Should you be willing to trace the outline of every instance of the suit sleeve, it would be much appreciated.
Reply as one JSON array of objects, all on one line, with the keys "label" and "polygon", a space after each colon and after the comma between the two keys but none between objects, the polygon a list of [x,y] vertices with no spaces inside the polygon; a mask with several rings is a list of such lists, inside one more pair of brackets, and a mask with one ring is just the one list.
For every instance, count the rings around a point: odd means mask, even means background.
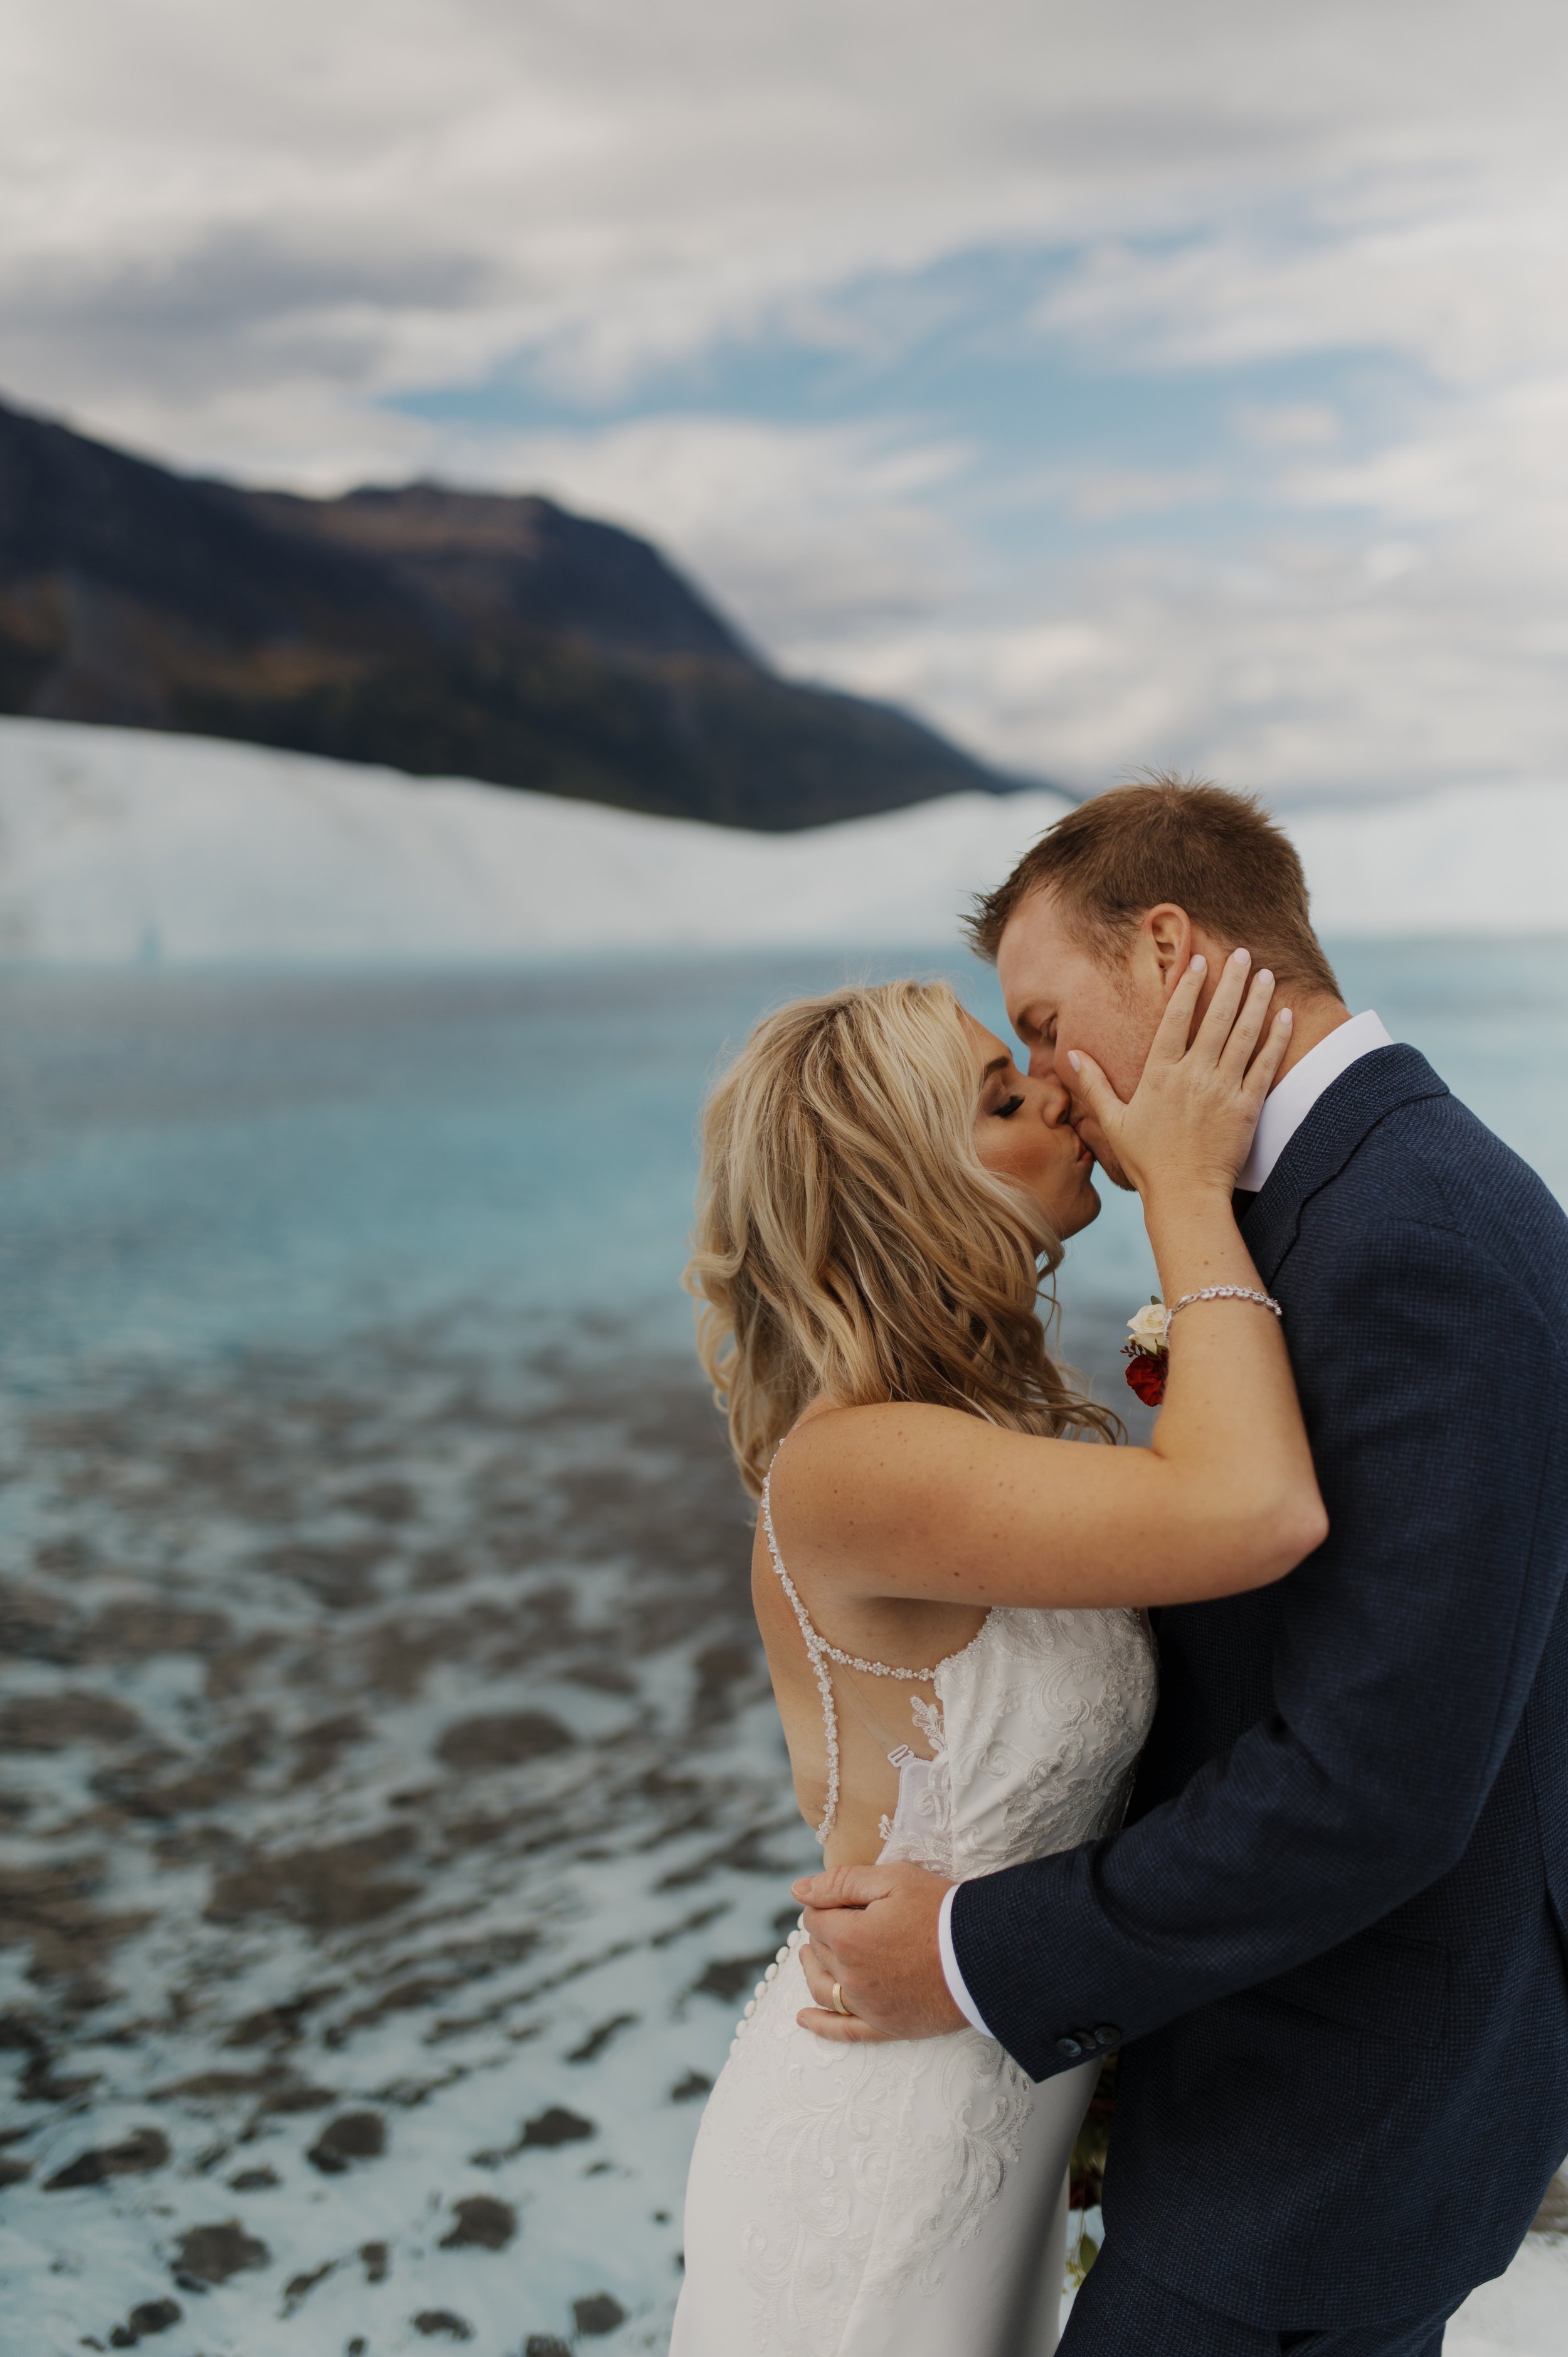
[{"label": "suit sleeve", "polygon": [[1271,1711],[1169,1800],[1116,1835],[966,1883],[956,1894],[950,1926],[959,1970],[993,2033],[1036,2079],[1070,2066],[1079,2052],[1058,2046],[1080,2026],[1107,2024],[1127,2040],[1337,1946],[1438,1879],[1462,1855],[1519,1722],[1563,1586],[1564,1544],[1543,1499],[1560,1419],[1558,1349],[1537,1306],[1477,1243],[1447,1230],[1399,1221],[1363,1228],[1351,1249],[1294,1253],[1287,1302],[1294,1360],[1330,1523],[1329,1539],[1281,1587]]}]

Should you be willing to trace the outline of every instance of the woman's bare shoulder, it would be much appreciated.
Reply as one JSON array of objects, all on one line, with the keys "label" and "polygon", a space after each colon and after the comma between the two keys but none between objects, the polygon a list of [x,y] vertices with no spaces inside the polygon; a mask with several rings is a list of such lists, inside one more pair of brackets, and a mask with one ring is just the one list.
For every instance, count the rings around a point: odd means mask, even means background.
[{"label": "woman's bare shoulder", "polygon": [[772,1481],[772,1498],[805,1541],[845,1536],[870,1519],[885,1524],[890,1510],[929,1493],[931,1481],[1018,1437],[962,1411],[927,1404],[892,1403],[847,1407],[827,1404],[809,1409],[776,1458]]},{"label": "woman's bare shoulder", "polygon": [[959,1410],[928,1404],[891,1402],[847,1406],[826,1401],[811,1405],[781,1445],[775,1459],[779,1476],[789,1468],[792,1480],[799,1480],[809,1469],[819,1474],[852,1460],[862,1464],[884,1449],[900,1452],[908,1448],[991,1429],[982,1420]]}]

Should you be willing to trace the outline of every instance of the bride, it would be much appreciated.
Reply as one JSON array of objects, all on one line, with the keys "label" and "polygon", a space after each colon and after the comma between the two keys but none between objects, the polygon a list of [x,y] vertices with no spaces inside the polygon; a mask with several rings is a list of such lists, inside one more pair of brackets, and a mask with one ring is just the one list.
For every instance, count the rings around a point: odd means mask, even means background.
[{"label": "bride", "polygon": [[[1155,1663],[1141,1607],[1222,1597],[1279,1578],[1321,1542],[1326,1528],[1280,1330],[1230,1212],[1231,1189],[1290,1036],[1288,1013],[1268,1024],[1272,976],[1247,981],[1245,952],[1230,962],[1194,1037],[1202,961],[1176,984],[1143,1082],[1124,1110],[1081,1060],[1118,1160],[1139,1190],[1166,1302],[1182,1305],[1165,1407],[1148,1448],[1110,1448],[1120,1429],[1054,1362],[1036,1308],[1040,1275],[1101,1208],[1060,1084],[1027,1076],[945,985],[901,982],[796,1003],[764,1020],[714,1092],[705,1116],[703,1204],[687,1283],[700,1297],[700,1351],[725,1405],[742,1480],[761,1502],[752,1586],[800,1803],[832,1865],[913,1859],[958,1878],[1076,1845],[1117,1827],[1155,1703]],[[1057,2347],[1069,2158],[1100,2055],[1037,2086],[976,2029],[922,2042],[877,2042],[822,1986],[814,2006],[798,1930],[757,1988],[704,2113],[691,2169],[673,2357],[1044,2357]]]}]

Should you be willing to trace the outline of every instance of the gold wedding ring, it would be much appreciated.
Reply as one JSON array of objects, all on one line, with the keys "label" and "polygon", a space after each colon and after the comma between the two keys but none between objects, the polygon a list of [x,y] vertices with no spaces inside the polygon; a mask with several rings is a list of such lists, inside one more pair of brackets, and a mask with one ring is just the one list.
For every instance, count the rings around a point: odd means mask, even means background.
[{"label": "gold wedding ring", "polygon": [[843,2001],[842,1985],[839,1981],[835,1980],[832,1985],[832,2007],[834,2011],[847,2017],[851,2016],[851,2010]]}]

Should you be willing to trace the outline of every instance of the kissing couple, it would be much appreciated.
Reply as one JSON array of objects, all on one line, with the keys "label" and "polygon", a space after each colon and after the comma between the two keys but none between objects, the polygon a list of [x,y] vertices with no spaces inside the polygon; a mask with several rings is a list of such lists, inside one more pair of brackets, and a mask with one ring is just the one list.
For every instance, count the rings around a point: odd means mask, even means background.
[{"label": "kissing couple", "polygon": [[[692,2166],[673,2357],[1047,2357],[1058,2345],[1069,2158],[1104,2055],[1121,2050],[1102,2249],[1072,2307],[1062,2357],[1433,2357],[1470,2287],[1507,2268],[1568,2145],[1568,1221],[1543,1184],[1369,1012],[1351,1017],[1316,935],[1295,851],[1251,800],[1159,780],[1096,798],[1056,824],[971,920],[1028,1067],[935,983],[846,988],[768,1016],[715,1089],[705,1115],[703,1190],[688,1281],[742,1479],[760,1505],[752,1587],[800,1808],[824,1846],[824,1871],[796,1886],[802,1921],[757,1988],[703,2115]],[[1134,1447],[1052,1356],[1038,1289],[1098,1210],[1094,1165],[1140,1196],[1166,1309],[1139,1322],[1164,1399],[1148,1444]]]}]

